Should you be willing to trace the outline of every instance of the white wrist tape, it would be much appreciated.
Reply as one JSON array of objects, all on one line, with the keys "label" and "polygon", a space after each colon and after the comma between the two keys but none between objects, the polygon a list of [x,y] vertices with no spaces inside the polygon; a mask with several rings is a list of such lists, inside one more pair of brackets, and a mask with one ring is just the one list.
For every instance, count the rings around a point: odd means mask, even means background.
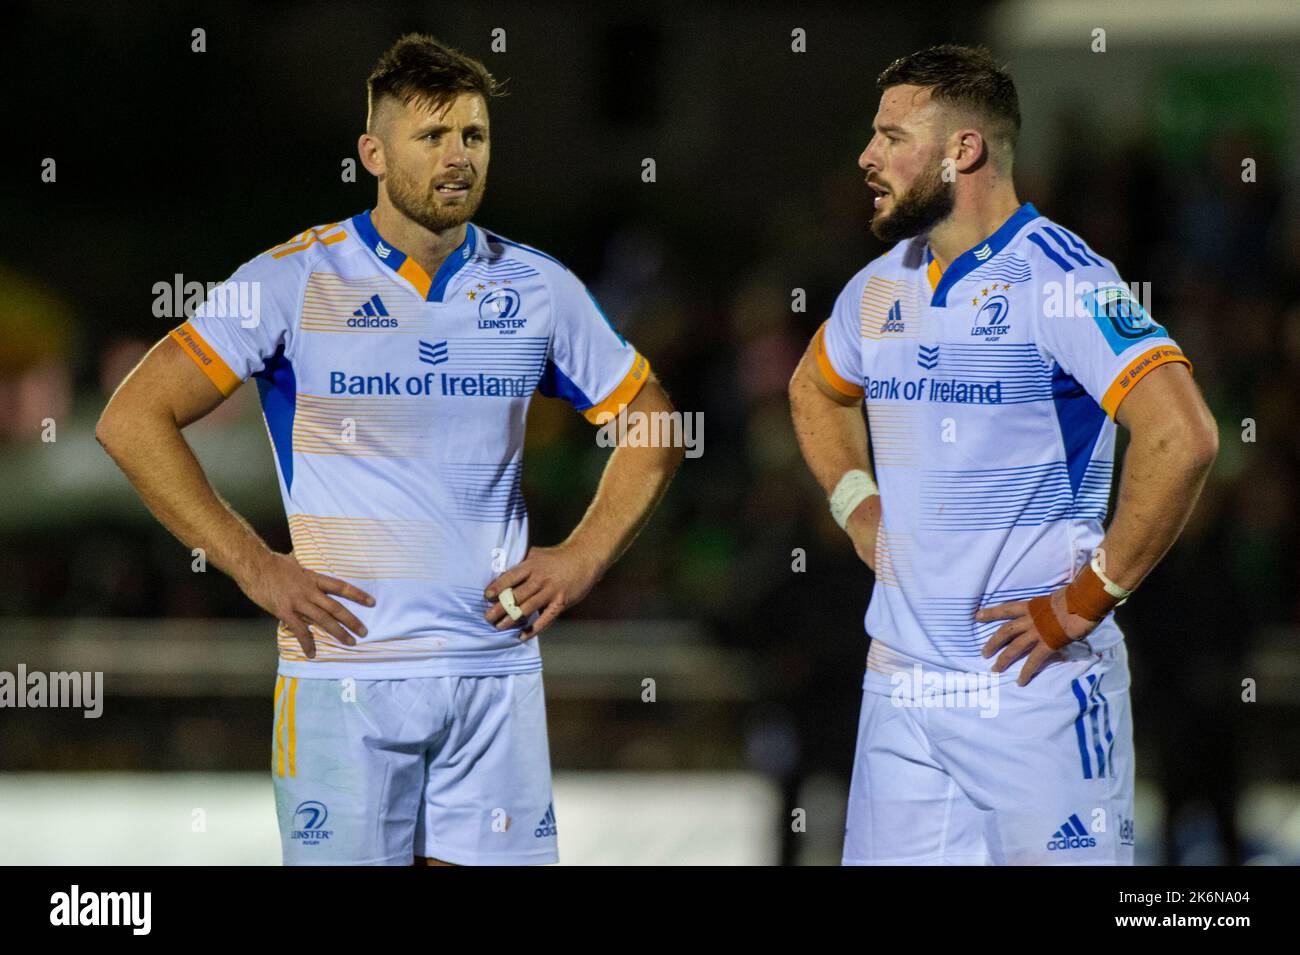
[{"label": "white wrist tape", "polygon": [[515,601],[512,588],[506,587],[499,593],[498,600],[512,620],[517,621],[522,618],[523,614]]},{"label": "white wrist tape", "polygon": [[871,496],[880,494],[876,484],[868,473],[860,469],[853,469],[843,475],[830,496],[830,509],[835,520],[842,529],[846,528],[847,519],[862,501]]},{"label": "white wrist tape", "polygon": [[1125,589],[1106,576],[1101,567],[1101,553],[1094,553],[1090,562],[1090,566],[1101,582],[1106,592],[1111,596],[1121,601],[1125,600],[1135,591]]}]

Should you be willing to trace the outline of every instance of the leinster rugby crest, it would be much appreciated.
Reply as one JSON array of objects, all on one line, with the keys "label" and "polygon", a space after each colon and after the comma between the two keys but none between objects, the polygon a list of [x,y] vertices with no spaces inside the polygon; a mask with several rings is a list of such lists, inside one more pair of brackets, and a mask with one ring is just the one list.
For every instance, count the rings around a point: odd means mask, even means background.
[{"label": "leinster rugby crest", "polygon": [[515,288],[509,286],[509,279],[503,283],[491,282],[486,284],[477,283],[467,291],[467,298],[478,303],[478,318],[477,327],[481,330],[494,330],[503,335],[514,335],[526,325],[526,319],[521,316],[521,295]]},{"label": "leinster rugby crest", "polygon": [[998,341],[1009,332],[1009,302],[1004,292],[1010,289],[1010,284],[994,283],[983,288],[980,293],[972,297],[971,304],[978,309],[970,333],[972,337],[986,341]]}]

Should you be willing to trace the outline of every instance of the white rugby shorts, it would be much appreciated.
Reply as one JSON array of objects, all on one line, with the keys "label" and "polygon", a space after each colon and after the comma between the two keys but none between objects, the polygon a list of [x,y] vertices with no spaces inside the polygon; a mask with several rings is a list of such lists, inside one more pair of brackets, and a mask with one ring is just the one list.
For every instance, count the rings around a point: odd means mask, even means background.
[{"label": "white rugby shorts", "polygon": [[278,819],[285,865],[411,865],[416,855],[458,864],[541,864],[559,861],[541,672],[491,676],[451,676],[382,680],[277,678],[272,766]]}]

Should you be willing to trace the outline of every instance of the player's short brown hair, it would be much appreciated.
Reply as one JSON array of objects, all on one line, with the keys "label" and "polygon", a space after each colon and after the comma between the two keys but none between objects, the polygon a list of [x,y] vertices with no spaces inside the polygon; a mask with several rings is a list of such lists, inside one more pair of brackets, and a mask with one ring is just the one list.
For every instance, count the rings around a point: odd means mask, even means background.
[{"label": "player's short brown hair", "polygon": [[971,114],[987,123],[984,135],[1004,148],[1008,161],[1014,151],[1021,124],[1021,117],[1015,85],[1006,69],[997,63],[987,48],[944,43],[895,59],[877,78],[877,87],[881,92],[896,85],[914,85],[931,90],[933,100]]},{"label": "player's short brown hair", "polygon": [[377,105],[386,97],[392,97],[405,105],[417,101],[435,110],[440,110],[462,93],[478,93],[486,100],[505,93],[483,63],[452,48],[429,35],[410,33],[399,38],[379,59],[367,80],[368,104],[367,128],[371,129]]}]

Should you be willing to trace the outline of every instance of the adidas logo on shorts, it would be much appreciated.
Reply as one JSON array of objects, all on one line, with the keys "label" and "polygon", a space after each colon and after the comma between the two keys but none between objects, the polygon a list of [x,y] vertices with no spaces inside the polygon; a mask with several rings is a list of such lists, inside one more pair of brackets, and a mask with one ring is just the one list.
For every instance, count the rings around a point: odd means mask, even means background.
[{"label": "adidas logo on shorts", "polygon": [[1077,815],[1072,814],[1062,826],[1052,836],[1046,845],[1049,851],[1091,848],[1096,847],[1096,840],[1088,832],[1079,819]]},{"label": "adidas logo on shorts", "polygon": [[553,803],[551,803],[535,830],[534,835],[536,838],[553,837],[557,835],[556,819],[553,808]]}]

